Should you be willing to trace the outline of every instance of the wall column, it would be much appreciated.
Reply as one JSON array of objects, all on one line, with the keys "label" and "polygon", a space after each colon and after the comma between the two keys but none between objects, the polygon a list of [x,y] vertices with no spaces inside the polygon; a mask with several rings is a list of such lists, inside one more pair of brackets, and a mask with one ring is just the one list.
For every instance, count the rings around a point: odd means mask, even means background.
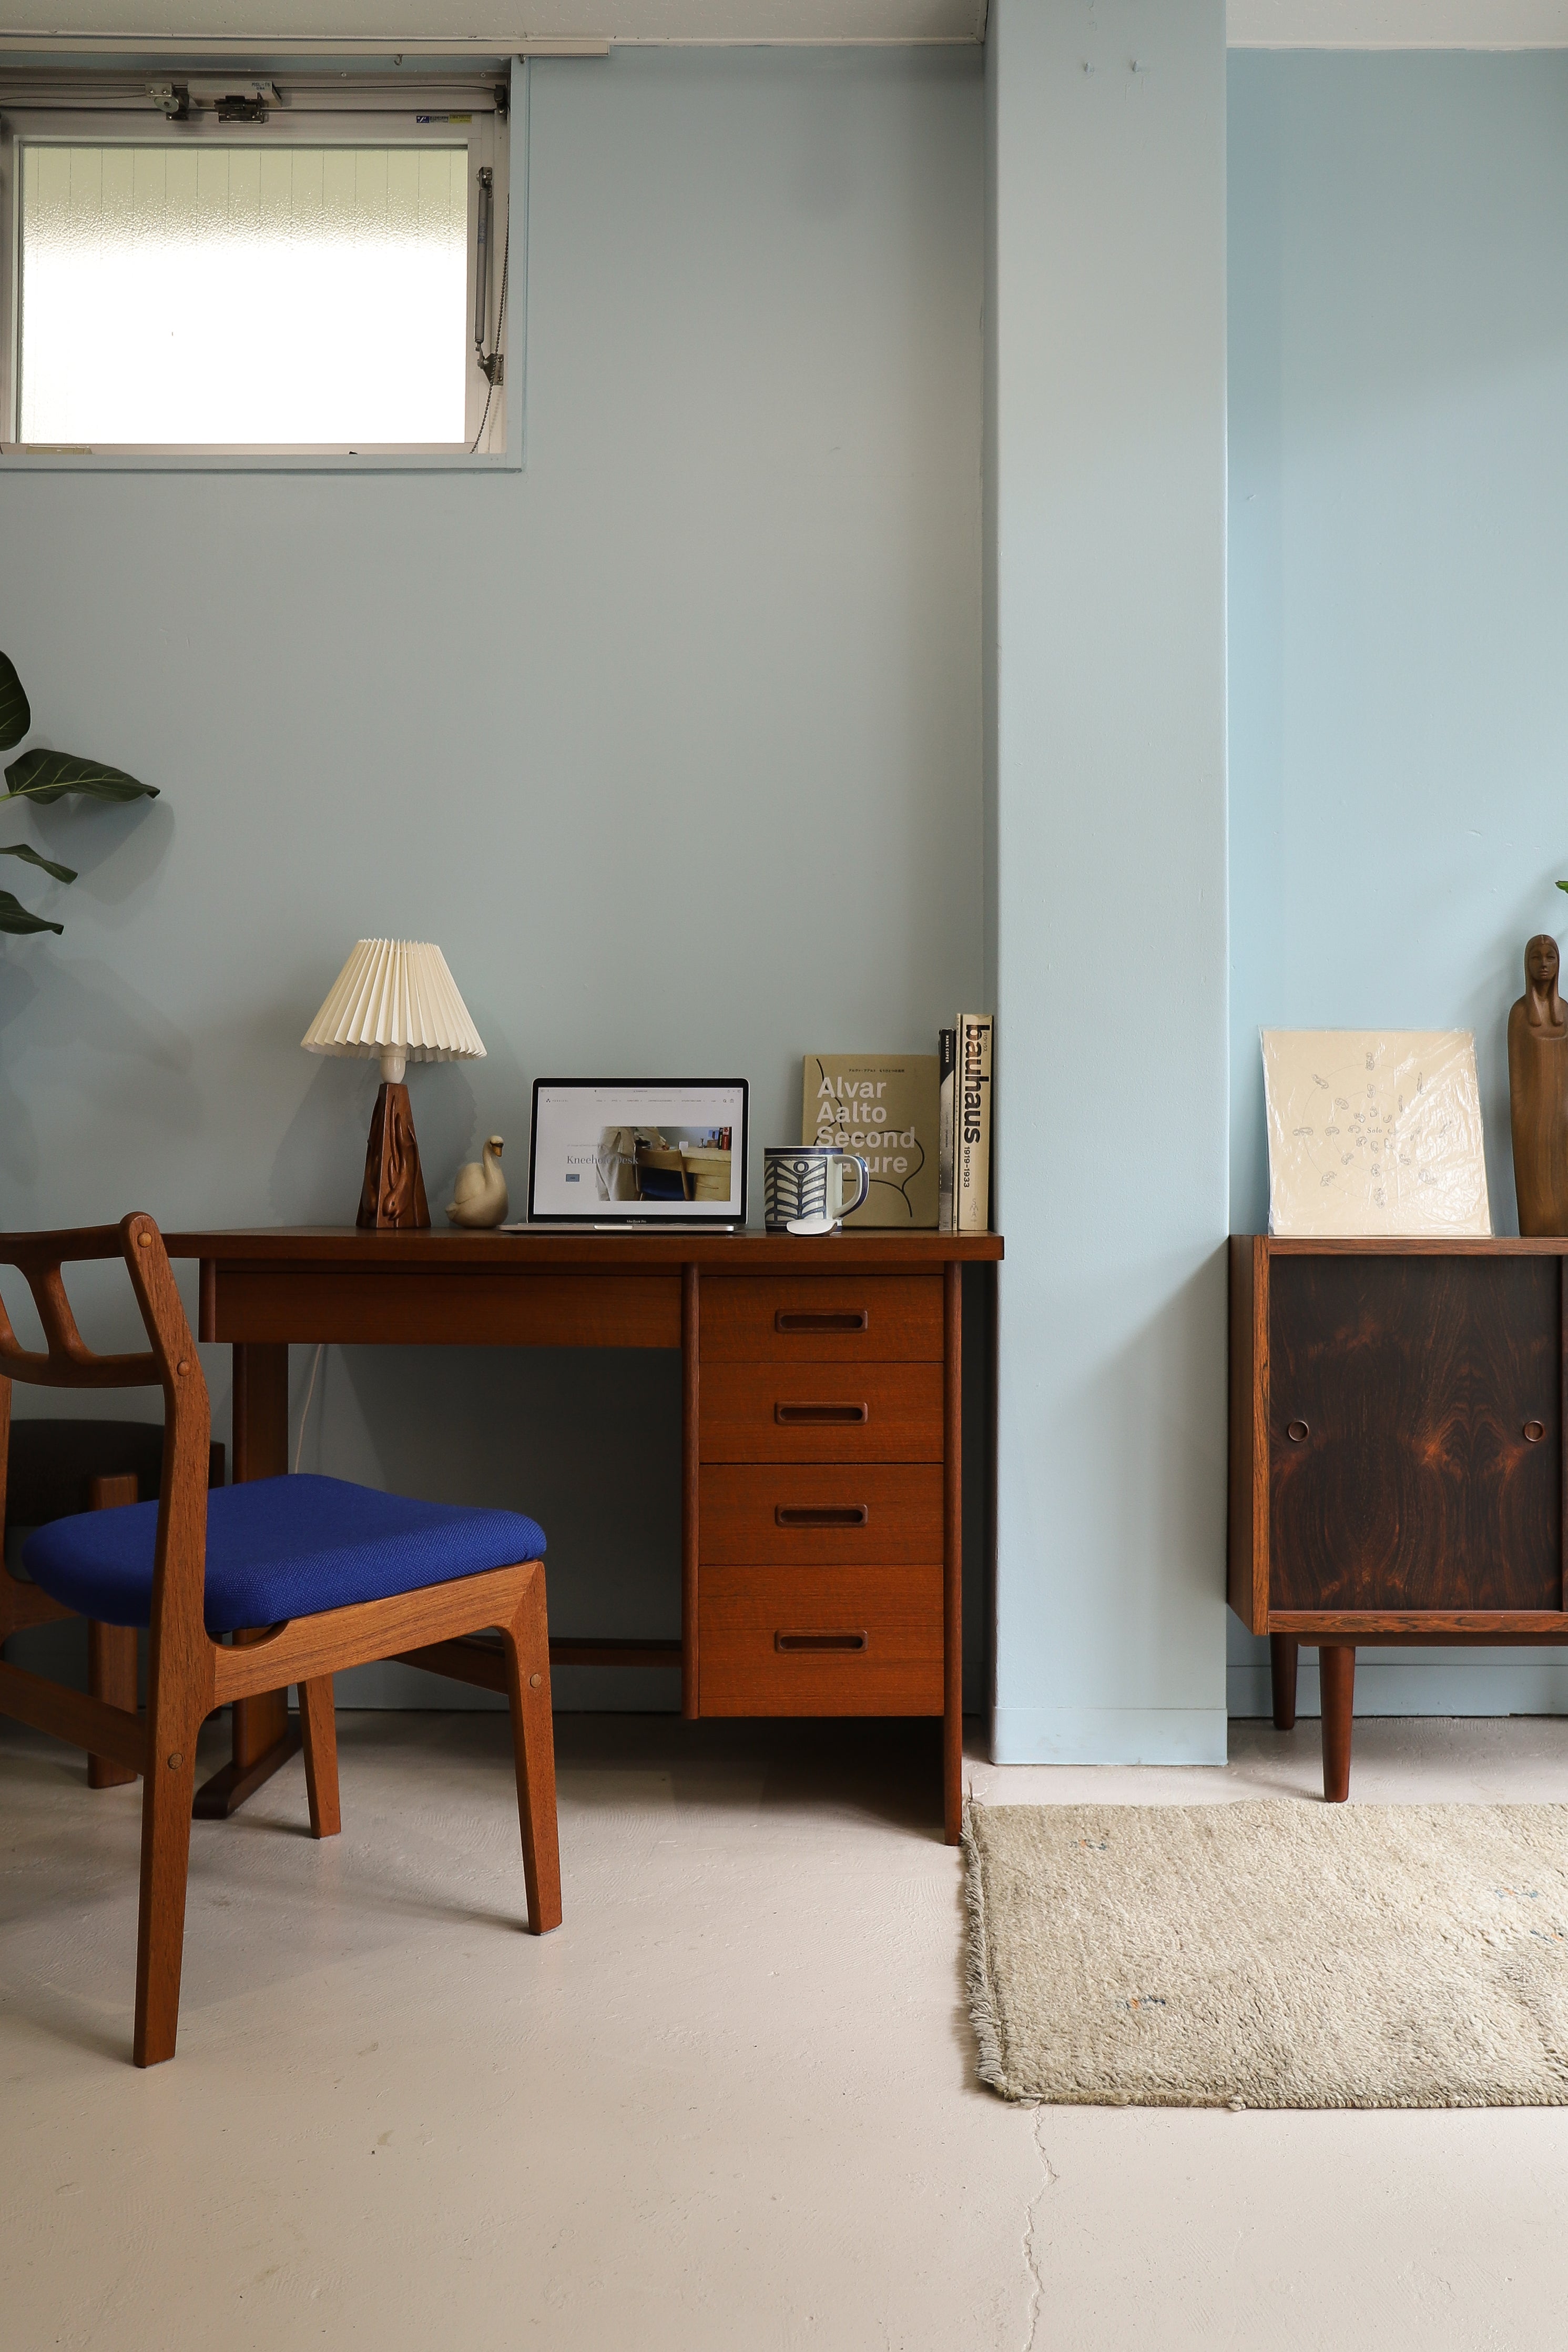
[{"label": "wall column", "polygon": [[1225,730],[1225,0],[992,0],[987,53],[990,121],[987,664],[992,949],[998,1022],[997,1202],[1008,1245],[999,1308],[998,1616],[993,1752],[999,1761],[1219,1762],[1226,1757],[1224,1571],[1228,1037]]}]

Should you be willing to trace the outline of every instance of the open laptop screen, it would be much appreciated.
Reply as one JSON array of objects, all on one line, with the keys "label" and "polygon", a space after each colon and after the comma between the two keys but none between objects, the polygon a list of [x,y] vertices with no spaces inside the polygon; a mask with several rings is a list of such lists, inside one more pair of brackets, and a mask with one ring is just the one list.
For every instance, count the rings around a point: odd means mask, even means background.
[{"label": "open laptop screen", "polygon": [[528,1203],[529,1222],[744,1223],[746,1215],[747,1088],[746,1081],[599,1082],[538,1079],[534,1086]]}]

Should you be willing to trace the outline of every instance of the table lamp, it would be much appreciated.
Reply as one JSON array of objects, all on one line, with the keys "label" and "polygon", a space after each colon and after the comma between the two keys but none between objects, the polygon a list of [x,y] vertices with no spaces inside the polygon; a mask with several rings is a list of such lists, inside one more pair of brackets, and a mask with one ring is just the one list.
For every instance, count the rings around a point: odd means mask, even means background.
[{"label": "table lamp", "polygon": [[359,940],[301,1043],[308,1052],[380,1058],[382,1079],[371,1126],[357,1226],[371,1229],[428,1228],[430,1219],[404,1072],[408,1063],[484,1057],[486,1051],[438,945],[382,939]]}]

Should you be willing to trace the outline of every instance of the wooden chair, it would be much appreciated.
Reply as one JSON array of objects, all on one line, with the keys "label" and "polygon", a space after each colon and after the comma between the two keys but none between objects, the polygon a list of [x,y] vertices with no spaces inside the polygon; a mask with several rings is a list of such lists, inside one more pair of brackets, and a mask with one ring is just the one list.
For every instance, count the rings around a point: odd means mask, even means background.
[{"label": "wooden chair", "polygon": [[[0,1482],[5,1525],[30,1529],[86,1510],[119,1507],[161,1490],[164,1431],[159,1423],[115,1420],[30,1418],[12,1421],[8,1451]],[[87,1622],[89,1687],[92,1696],[133,1711],[137,1705],[137,1629],[90,1620]],[[9,1635],[28,1626],[75,1616],[38,1587],[6,1575],[0,1581],[0,1659]],[[96,1790],[133,1783],[139,1774],[104,1757],[88,1756],[88,1785]],[[215,1441],[209,1447],[208,1486],[225,1484],[225,1449]]]},{"label": "wooden chair", "polygon": [[[37,1587],[68,1612],[151,1630],[146,1716],[0,1662],[0,1710],[141,1774],[144,1785],[133,2057],[139,2066],[159,2063],[175,2053],[196,1741],[204,1717],[224,1703],[298,1684],[312,1834],[333,1835],[340,1827],[332,1673],[494,1629],[501,1634],[510,1705],[529,1929],[542,1934],[561,1921],[542,1531],[519,1514],[413,1503],[332,1479],[281,1476],[207,1492],[211,1412],[205,1381],[159,1230],[151,1216],[133,1213],[115,1227],[0,1237],[0,1260],[26,1277],[45,1331],[47,1352],[24,1350],[0,1303],[0,1465],[7,1459],[12,1381],[84,1390],[162,1385],[165,1401],[161,1501],[57,1520],[31,1536],[23,1560]],[[147,1352],[98,1355],[82,1342],[64,1288],[63,1265],[123,1256],[150,1342]],[[226,1647],[218,1635],[258,1626],[261,1637]]]}]

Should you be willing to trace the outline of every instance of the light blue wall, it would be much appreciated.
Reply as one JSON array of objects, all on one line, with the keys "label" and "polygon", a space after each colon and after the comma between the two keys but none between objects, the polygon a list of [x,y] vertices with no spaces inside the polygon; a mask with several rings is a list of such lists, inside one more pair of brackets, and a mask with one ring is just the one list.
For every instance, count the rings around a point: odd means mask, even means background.
[{"label": "light blue wall", "polygon": [[[1262,1230],[1268,1211],[1259,1025],[1467,1027],[1476,1032],[1495,1230],[1517,1232],[1508,1129],[1505,1015],[1521,989],[1522,942],[1536,930],[1568,931],[1568,906],[1552,886],[1568,862],[1568,57],[1235,55],[1229,59],[1232,1220],[1236,1231]],[[1552,1657],[1413,1653],[1358,1671],[1357,1708],[1436,1712],[1568,1706],[1568,1676]],[[1265,1711],[1260,1648],[1232,1626],[1231,1705],[1239,1712]]]},{"label": "light blue wall", "polygon": [[1225,1269],[1228,1162],[1225,767],[1225,33],[1223,0],[993,0],[989,22],[994,303],[988,624],[997,877],[998,1204],[1009,1247],[999,1319],[998,1642],[994,1752],[1004,1760],[1219,1761],[1224,1759]]},{"label": "light blue wall", "polygon": [[[411,1085],[433,1205],[493,1129],[523,1185],[530,1080],[544,1073],[749,1075],[756,1146],[799,1134],[800,1054],[831,1046],[917,1051],[982,987],[979,651],[983,120],[978,54],[618,53],[609,60],[533,68],[527,470],[497,478],[0,478],[0,634],[56,740],[113,759],[163,788],[150,811],[41,816],[36,837],[83,871],[63,899],[64,940],[0,944],[0,1221],[26,1226],[99,1220],[141,1204],[169,1225],[351,1219],[375,1072],[307,1057],[297,1042],[356,936],[375,930],[439,940],[490,1052],[479,1066],[414,1071]],[[678,1370],[672,1360],[356,1350],[329,1356],[305,1463],[419,1492],[525,1505],[549,1529],[552,1617],[560,1631],[668,1633],[678,1622]],[[227,1420],[226,1364],[209,1351],[220,1429]],[[562,1676],[568,1698],[615,1687]],[[297,1416],[309,1357],[294,1351]]]}]

